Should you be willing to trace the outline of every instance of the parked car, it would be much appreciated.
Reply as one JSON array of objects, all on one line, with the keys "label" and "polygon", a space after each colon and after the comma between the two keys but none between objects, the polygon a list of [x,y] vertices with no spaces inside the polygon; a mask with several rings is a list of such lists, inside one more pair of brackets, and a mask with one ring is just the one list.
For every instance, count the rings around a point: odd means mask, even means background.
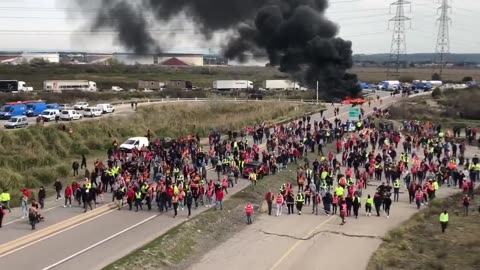
[{"label": "parked car", "polygon": [[95,107],[88,107],[84,109],[83,114],[84,117],[97,117],[101,116],[103,112],[99,108]]},{"label": "parked car", "polygon": [[12,116],[4,125],[4,127],[8,129],[13,129],[17,128],[26,127],[28,126],[28,120],[26,116]]},{"label": "parked car", "polygon": [[120,149],[126,151],[130,151],[134,149],[134,148],[139,149],[141,149],[142,146],[148,147],[149,146],[149,142],[148,138],[144,137],[132,137],[127,140],[122,144],[120,145]]},{"label": "parked car", "polygon": [[268,166],[267,166],[260,162],[254,161],[253,161],[245,164],[242,172],[242,176],[246,178],[248,178],[251,172],[254,171],[257,173],[257,179],[262,179],[263,177],[264,176],[269,174],[269,171]]},{"label": "parked car", "polygon": [[55,121],[56,116],[58,116],[60,115],[60,111],[56,109],[47,109],[42,112],[39,117],[43,118],[43,120],[47,122],[51,121]]},{"label": "parked car", "polygon": [[89,107],[89,104],[86,102],[77,102],[73,107],[74,110],[83,110],[88,107]]},{"label": "parked car", "polygon": [[61,112],[60,117],[61,120],[70,121],[74,120],[78,120],[82,118],[83,117],[81,113],[80,113],[75,110],[65,110]]},{"label": "parked car", "polygon": [[111,104],[97,104],[97,106],[96,107],[102,111],[102,113],[106,114],[107,113],[112,113],[116,110],[115,109]]},{"label": "parked car", "polygon": [[58,109],[60,112],[64,110],[73,110],[73,106],[69,104],[60,104]]}]

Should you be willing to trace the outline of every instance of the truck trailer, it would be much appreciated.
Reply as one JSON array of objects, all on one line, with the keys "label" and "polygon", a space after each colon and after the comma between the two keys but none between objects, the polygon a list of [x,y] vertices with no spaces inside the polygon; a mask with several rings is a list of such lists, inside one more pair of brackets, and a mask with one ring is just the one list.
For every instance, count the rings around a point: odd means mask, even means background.
[{"label": "truck trailer", "polygon": [[213,82],[213,89],[220,90],[246,90],[253,89],[253,82],[246,80],[219,80]]},{"label": "truck trailer", "polygon": [[33,91],[33,88],[31,87],[26,87],[26,83],[24,81],[10,80],[0,80],[0,92],[22,92]]},{"label": "truck trailer", "polygon": [[48,80],[43,82],[43,87],[45,91],[59,92],[66,91],[75,91],[92,92],[96,92],[97,90],[96,82],[84,80]]},{"label": "truck trailer", "polygon": [[302,88],[298,83],[290,81],[291,80],[265,80],[263,84],[263,88],[267,90],[301,90]]}]

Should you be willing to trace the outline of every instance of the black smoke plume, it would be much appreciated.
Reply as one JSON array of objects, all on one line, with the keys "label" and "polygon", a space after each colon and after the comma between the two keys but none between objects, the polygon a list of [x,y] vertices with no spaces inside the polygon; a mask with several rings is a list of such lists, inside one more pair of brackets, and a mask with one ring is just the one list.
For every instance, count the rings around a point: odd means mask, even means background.
[{"label": "black smoke plume", "polygon": [[[234,34],[226,40],[223,53],[227,58],[243,61],[253,52],[264,51],[268,56],[271,65],[278,66],[281,71],[291,74],[294,79],[313,88],[319,83],[322,96],[331,97],[356,96],[360,92],[356,75],[347,73],[352,66],[352,43],[337,37],[339,27],[323,15],[328,6],[328,0],[134,0],[99,0],[100,7],[92,26],[94,30],[108,27],[118,32],[117,40],[128,49],[138,53],[160,52],[161,47],[150,31],[151,25],[146,18],[153,16],[156,25],[166,24],[181,14],[192,20],[196,28],[207,40],[217,31],[233,30]],[[87,0],[77,0],[78,5],[86,11],[92,10]]]}]

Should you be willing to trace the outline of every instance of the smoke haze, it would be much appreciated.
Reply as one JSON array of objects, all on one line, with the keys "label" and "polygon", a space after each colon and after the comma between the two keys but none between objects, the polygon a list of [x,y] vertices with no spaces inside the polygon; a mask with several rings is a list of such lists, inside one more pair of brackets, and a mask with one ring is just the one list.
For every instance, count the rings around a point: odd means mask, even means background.
[{"label": "smoke haze", "polygon": [[[125,48],[136,53],[159,53],[165,43],[157,41],[150,30],[154,26],[165,25],[181,14],[193,22],[197,31],[208,40],[214,33],[228,31],[232,32],[224,43],[223,53],[227,58],[244,61],[250,53],[262,51],[267,54],[271,65],[278,66],[281,71],[291,74],[295,80],[312,87],[319,81],[322,96],[329,97],[335,96],[356,95],[360,92],[356,75],[345,72],[352,67],[352,43],[337,37],[339,27],[323,15],[328,5],[328,0],[135,0],[104,0],[94,2],[100,7],[91,26],[91,30],[110,28],[118,32],[117,39]],[[87,0],[76,0],[82,10],[91,12],[92,7]],[[154,25],[145,18],[153,16]]]}]

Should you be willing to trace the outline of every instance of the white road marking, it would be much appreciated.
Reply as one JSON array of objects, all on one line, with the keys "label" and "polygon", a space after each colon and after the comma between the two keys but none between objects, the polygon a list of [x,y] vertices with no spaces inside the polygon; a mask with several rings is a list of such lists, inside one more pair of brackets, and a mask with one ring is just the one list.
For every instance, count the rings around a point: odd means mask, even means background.
[{"label": "white road marking", "polygon": [[40,242],[67,231],[79,226],[83,224],[91,221],[118,210],[117,209],[113,209],[108,211],[97,216],[95,216],[82,222],[76,224],[72,226],[59,231],[55,233],[51,234],[32,242],[7,252],[0,255],[0,258],[4,257],[11,254],[23,249]]},{"label": "white road marking", "polygon": [[[26,218],[19,218],[21,219],[17,219],[4,224],[2,225],[5,226],[19,221],[26,220]],[[57,208],[61,206],[60,205],[58,206],[52,207],[42,211],[43,212],[47,212],[49,211]]]},{"label": "white road marking", "polygon": [[104,243],[109,241],[114,238],[143,224],[161,215],[159,213],[148,218],[121,231],[90,246],[82,250],[63,259],[53,264],[42,269],[43,270],[49,270],[54,268],[66,262],[71,259],[80,255]]}]

